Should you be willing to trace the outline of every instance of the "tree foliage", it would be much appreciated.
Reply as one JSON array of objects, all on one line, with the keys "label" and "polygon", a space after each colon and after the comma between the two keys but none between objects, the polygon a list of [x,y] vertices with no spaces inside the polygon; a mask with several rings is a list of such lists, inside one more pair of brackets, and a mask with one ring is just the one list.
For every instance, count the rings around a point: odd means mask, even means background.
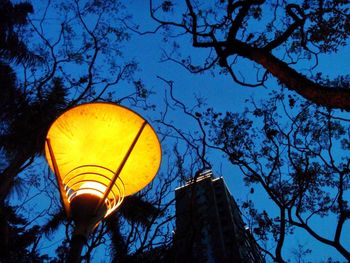
[{"label": "tree foliage", "polygon": [[[344,243],[346,234],[342,232],[345,223],[350,219],[350,210],[348,196],[350,187],[349,174],[350,159],[346,156],[339,154],[339,149],[347,150],[349,145],[349,125],[348,120],[340,119],[334,116],[333,111],[325,111],[311,103],[302,103],[294,97],[281,94],[276,94],[260,105],[253,104],[252,109],[247,109],[241,114],[228,112],[220,117],[210,109],[205,113],[213,128],[212,141],[227,157],[232,164],[238,165],[244,175],[245,183],[250,186],[260,185],[266,192],[271,200],[275,203],[278,215],[272,216],[273,212],[261,211],[255,214],[256,223],[255,234],[263,240],[269,237],[265,234],[270,232],[276,243],[275,257],[276,261],[282,261],[282,250],[286,235],[291,232],[293,228],[301,228],[317,240],[338,250],[345,258],[349,259],[349,250]],[[328,236],[324,236],[317,227],[317,221],[326,218],[337,218],[336,223]],[[251,202],[243,204],[246,208],[254,209]]]},{"label": "tree foliage", "polygon": [[[80,103],[94,101],[127,102],[135,106],[147,106],[146,98],[149,94],[141,80],[133,78],[138,66],[131,56],[124,56],[122,45],[130,39],[121,21],[129,19],[121,2],[117,1],[74,0],[70,1],[36,1],[14,4],[9,0],[5,0],[0,2],[0,10],[3,15],[0,19],[0,75],[1,87],[0,105],[2,109],[0,116],[0,189],[1,245],[4,249],[0,255],[0,261],[9,262],[61,262],[65,260],[69,243],[69,235],[63,241],[56,251],[58,257],[40,256],[44,251],[40,251],[41,237],[48,240],[57,229],[66,228],[66,233],[71,234],[72,222],[66,220],[54,191],[45,180],[52,180],[52,175],[46,175],[38,169],[29,175],[23,173],[42,156],[46,133],[53,120],[66,109]],[[112,258],[117,258],[157,246],[158,239],[162,235],[163,245],[170,242],[167,224],[171,223],[172,217],[164,219],[167,210],[172,203],[170,198],[166,198],[170,191],[170,185],[174,177],[163,180],[163,184],[155,194],[149,189],[143,192],[143,198],[130,197],[125,200],[125,205],[119,213],[105,222],[93,233],[84,257],[90,263],[93,249],[103,244],[107,246],[111,243]],[[47,194],[50,198],[47,208],[40,212],[29,211],[25,217],[18,212],[36,197],[35,190]],[[24,188],[29,188],[23,199],[19,198],[13,201],[10,195],[20,182]],[[132,88],[119,90],[122,82]],[[34,223],[47,221],[40,227]],[[125,228],[132,229],[131,233],[125,232]],[[26,187],[22,182],[31,182]],[[19,205],[18,211],[13,205]],[[170,200],[169,205],[164,203]]]},{"label": "tree foliage", "polygon": [[[0,198],[2,202],[7,198],[12,185],[17,174],[33,162],[34,158],[42,153],[44,138],[50,124],[66,108],[85,101],[104,100],[119,102],[125,99],[144,100],[145,96],[140,97],[138,91],[126,92],[119,96],[113,96],[116,85],[123,81],[132,81],[132,76],[136,68],[136,62],[121,59],[120,64],[116,63],[117,58],[122,58],[121,43],[128,40],[128,36],[116,22],[123,14],[117,14],[114,10],[122,12],[123,6],[117,1],[106,1],[102,2],[90,1],[71,1],[64,3],[60,1],[50,1],[45,4],[35,3],[40,11],[36,14],[31,4],[25,3],[15,5],[8,1],[2,1],[0,8],[8,15],[2,17],[3,21],[0,34],[2,38],[0,50],[1,58],[1,71],[2,89],[3,95],[0,102],[4,109],[1,114],[1,127],[0,140],[1,152],[5,159],[0,176]],[[34,14],[29,17],[29,12]],[[49,12],[51,17],[47,18]]]},{"label": "tree foliage", "polygon": [[[160,24],[159,28],[165,28],[168,40],[178,36],[186,35],[191,37],[193,47],[208,50],[206,55],[198,65],[194,63],[194,57],[187,53],[176,56],[185,49],[179,49],[184,42],[178,42],[172,45],[172,50],[165,54],[165,60],[172,60],[182,65],[192,72],[197,73],[217,68],[224,74],[230,75],[236,83],[249,87],[265,86],[268,76],[272,75],[284,86],[290,90],[315,103],[329,108],[349,110],[349,98],[350,94],[348,81],[338,82],[335,86],[316,79],[317,73],[318,58],[325,55],[333,55],[348,45],[349,29],[349,1],[311,1],[307,0],[292,2],[288,1],[260,0],[236,1],[231,0],[223,1],[197,1],[185,0],[183,5],[168,1],[151,1],[151,14],[154,20]],[[256,74],[258,79],[254,82],[249,82],[239,75],[239,63],[242,58],[250,61],[258,67]],[[307,60],[310,72],[300,70],[304,65],[301,60]],[[343,79],[348,80],[348,76],[344,75]]]},{"label": "tree foliage", "polygon": [[[344,258],[349,259],[349,251],[344,230],[349,218],[349,190],[348,159],[346,153],[348,149],[348,120],[345,114],[340,113],[337,109],[349,111],[349,76],[319,70],[331,66],[332,56],[337,56],[347,48],[349,35],[349,1],[276,1],[261,0],[238,1],[232,0],[208,1],[186,0],[182,2],[149,0],[151,16],[158,25],[156,31],[162,31],[167,47],[163,54],[163,61],[176,63],[194,74],[210,71],[214,77],[218,74],[228,75],[239,86],[254,88],[263,87],[272,91],[269,98],[258,104],[252,99],[248,105],[242,105],[242,113],[216,111],[214,107],[199,113],[200,102],[193,110],[173,98],[169,104],[178,108],[198,123],[198,132],[177,128],[165,117],[161,121],[197,151],[198,156],[210,163],[210,149],[219,150],[234,165],[240,168],[252,196],[256,188],[264,190],[275,206],[271,211],[257,207],[253,200],[247,200],[241,204],[250,219],[253,232],[261,244],[275,244],[274,249],[265,249],[265,253],[278,262],[287,261],[284,252],[286,239],[296,229],[301,229],[323,244],[334,247]],[[337,221],[327,236],[317,227],[320,220]],[[249,75],[241,73],[241,68],[251,62]],[[276,86],[284,87],[284,92],[276,92]],[[322,61],[327,61],[327,65],[321,65]]]},{"label": "tree foliage", "polygon": [[40,236],[38,234],[40,227],[36,225],[28,227],[29,222],[23,215],[19,215],[14,207],[6,206],[1,208],[1,212],[0,216],[1,228],[0,232],[2,233],[0,240],[1,247],[0,258],[3,262],[43,262],[49,258],[48,254],[42,255],[37,251],[37,245],[40,240]]},{"label": "tree foliage", "polygon": [[[251,99],[242,113],[217,112],[213,106],[202,112],[203,102],[198,98],[196,106],[190,108],[173,94],[174,82],[158,77],[170,89],[165,98],[166,109],[159,117],[162,138],[179,144],[166,150],[173,158],[168,160],[168,176],[162,177],[154,192],[148,189],[140,196],[128,198],[119,212],[101,224],[91,237],[84,258],[87,262],[91,261],[92,250],[101,245],[110,246],[111,256],[115,262],[166,262],[171,255],[172,229],[173,215],[168,211],[175,201],[170,196],[174,180],[184,180],[198,169],[210,168],[213,162],[208,152],[220,151],[230,163],[240,168],[251,195],[261,188],[273,202],[274,208],[269,210],[258,207],[252,198],[244,201],[241,206],[246,212],[251,229],[265,253],[278,262],[286,262],[285,249],[286,241],[295,229],[300,229],[325,245],[332,247],[349,260],[350,250],[345,241],[344,229],[349,222],[350,210],[348,203],[350,160],[343,152],[350,149],[349,119],[334,109],[350,110],[349,76],[329,76],[323,72],[318,72],[319,59],[336,54],[347,47],[349,31],[348,1],[297,1],[249,0],[245,1],[225,0],[212,1],[186,0],[181,4],[174,1],[156,1],[150,0],[151,16],[159,25],[154,32],[164,29],[164,38],[170,49],[164,49],[162,60],[176,62],[193,73],[213,72],[230,76],[234,82],[247,87],[270,87],[280,85],[290,90],[281,93],[274,91],[266,101],[259,103]],[[1,246],[8,248],[1,256],[4,260],[21,261],[25,260],[58,262],[66,256],[72,227],[65,219],[54,194],[39,182],[41,177],[30,178],[35,186],[51,196],[50,207],[37,217],[46,220],[47,225],[40,227],[17,212],[11,204],[10,193],[21,180],[21,173],[33,164],[42,153],[44,137],[51,122],[64,110],[79,103],[99,100],[148,107],[147,99],[150,94],[141,78],[135,77],[138,67],[131,55],[123,53],[123,45],[127,45],[131,36],[129,30],[136,31],[121,1],[71,0],[67,1],[53,0],[44,3],[36,1],[14,4],[8,0],[0,3],[0,54],[1,109],[0,118],[0,192]],[[38,244],[42,233],[49,235],[63,226],[68,234],[58,247],[55,259],[41,254]],[[198,131],[191,127],[187,131],[168,120],[174,108],[195,121]],[[253,78],[240,75],[240,63],[243,59],[251,62],[256,71]],[[327,236],[319,230],[317,222],[330,219],[336,222]],[[189,44],[207,55],[186,53]],[[311,251],[298,249],[297,254],[306,255]],[[121,88],[123,83],[132,88],[127,90]],[[278,81],[271,81],[270,74]]]},{"label": "tree foliage", "polygon": [[14,62],[19,63],[23,61],[27,61],[36,58],[28,49],[25,43],[21,40],[16,31],[15,28],[26,25],[28,21],[28,14],[33,12],[33,8],[31,4],[27,2],[17,4],[13,4],[11,1],[5,0],[0,3],[0,9],[2,16],[0,20],[0,56],[2,61],[5,60],[9,62]]},{"label": "tree foliage", "polygon": [[[346,237],[348,223],[350,218],[349,195],[350,186],[349,175],[349,167],[350,161],[346,153],[349,148],[349,119],[339,116],[336,111],[328,110],[288,93],[272,92],[269,98],[257,103],[254,99],[247,100],[242,112],[219,112],[210,107],[203,111],[199,111],[205,105],[198,105],[192,110],[186,107],[175,98],[168,102],[170,107],[178,107],[198,124],[197,131],[175,128],[166,115],[162,120],[165,126],[182,139],[193,149],[199,161],[205,159],[207,164],[212,163],[211,153],[218,151],[233,165],[238,167],[242,173],[243,179],[248,189],[246,200],[241,200],[241,207],[247,223],[263,252],[275,262],[286,262],[288,258],[287,245],[294,233],[300,230],[324,245],[332,247],[340,253],[344,258],[349,259],[349,248]],[[296,252],[305,256],[312,252],[306,245],[305,250]],[[266,193],[264,201],[260,200],[262,193]],[[327,231],[324,231],[324,224],[327,224]]]}]

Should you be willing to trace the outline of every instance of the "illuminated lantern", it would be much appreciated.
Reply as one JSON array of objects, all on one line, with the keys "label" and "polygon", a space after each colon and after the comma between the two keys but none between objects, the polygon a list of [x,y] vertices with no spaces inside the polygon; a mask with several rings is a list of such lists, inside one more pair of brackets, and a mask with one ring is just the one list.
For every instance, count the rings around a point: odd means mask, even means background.
[{"label": "illuminated lantern", "polygon": [[84,227],[87,235],[100,220],[113,212],[121,203],[124,197],[138,192],[151,182],[159,168],[161,160],[161,147],[155,131],[141,116],[131,110],[116,104],[96,102],[84,104],[74,107],[65,112],[55,120],[49,129],[46,139],[45,150],[45,155],[50,167],[55,173],[64,207],[68,217],[72,217],[78,227]]}]

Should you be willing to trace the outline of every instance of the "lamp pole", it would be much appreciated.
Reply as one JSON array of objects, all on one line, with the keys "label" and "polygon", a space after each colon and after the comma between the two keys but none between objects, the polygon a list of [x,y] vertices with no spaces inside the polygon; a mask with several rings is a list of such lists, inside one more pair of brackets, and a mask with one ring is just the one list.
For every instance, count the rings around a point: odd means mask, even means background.
[{"label": "lamp pole", "polygon": [[71,205],[72,218],[75,225],[70,244],[70,250],[68,258],[68,263],[76,263],[80,262],[81,254],[82,250],[88,239],[91,233],[103,218],[107,211],[107,207],[104,205],[96,211],[97,206],[100,201],[100,198],[94,195],[86,193],[78,196],[72,200]]},{"label": "lamp pole", "polygon": [[87,240],[84,236],[73,234],[71,240],[70,245],[70,249],[68,257],[68,263],[80,263],[81,261],[81,255],[82,249],[86,243],[87,241]]}]

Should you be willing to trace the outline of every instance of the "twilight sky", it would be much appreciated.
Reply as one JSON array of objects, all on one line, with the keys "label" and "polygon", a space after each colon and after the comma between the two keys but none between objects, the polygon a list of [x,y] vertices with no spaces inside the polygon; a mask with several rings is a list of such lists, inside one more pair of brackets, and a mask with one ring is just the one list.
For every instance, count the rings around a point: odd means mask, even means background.
[{"label": "twilight sky", "polygon": [[[155,111],[143,110],[138,108],[134,110],[145,116],[157,130],[158,124],[154,120],[160,119],[160,113],[165,111],[164,95],[169,91],[169,87],[157,76],[173,82],[174,96],[186,105],[190,109],[195,106],[198,97],[204,98],[207,105],[200,110],[212,107],[217,111],[226,111],[241,112],[246,105],[245,100],[252,97],[257,101],[266,98],[270,88],[278,90],[277,82],[271,77],[267,84],[268,88],[252,88],[242,87],[232,81],[229,76],[220,75],[216,72],[214,77],[210,72],[195,75],[190,73],[179,65],[171,61],[161,62],[162,52],[169,52],[173,39],[165,43],[161,32],[154,34],[139,35],[132,32],[130,41],[123,43],[122,48],[126,58],[134,58],[139,64],[140,70],[137,74],[147,87],[152,89],[154,93],[150,99],[151,104],[157,105]],[[276,209],[267,199],[266,194],[258,188],[253,195],[249,193],[250,187],[246,187],[242,180],[242,175],[238,168],[234,167],[219,153],[211,151],[209,155],[209,160],[213,165],[213,173],[224,178],[230,191],[238,203],[245,200],[249,197],[256,202],[256,207],[272,211]],[[314,262],[321,262],[330,257],[334,260],[343,260],[337,252],[319,243],[300,230],[296,230],[293,236],[287,237],[284,255],[294,263],[292,252],[299,245],[305,245],[314,251],[304,260]],[[350,54],[346,48],[336,55],[320,57],[318,69],[330,77],[348,73],[350,64]],[[149,17],[149,1],[131,0],[124,1],[128,11],[132,16],[133,22],[139,25],[140,32],[154,29],[158,25]],[[198,130],[195,121],[182,113],[180,109],[170,108],[167,120],[183,130],[194,132]],[[253,65],[247,61],[240,60],[238,72],[248,80],[256,78]],[[183,43],[187,43],[185,53],[191,53],[194,60],[202,61],[206,53],[205,51],[191,48],[191,39],[183,37],[179,40]],[[318,220],[313,223],[328,235],[327,229],[330,220]],[[128,93],[131,84],[123,83],[118,86],[119,94]],[[32,0],[36,13],[43,12],[38,0]],[[52,247],[48,242],[42,246],[42,250],[53,249],[57,241],[52,240]],[[342,233],[349,233],[350,227],[348,223]],[[105,252],[96,252],[95,258],[99,258]],[[162,163],[162,170],[166,171],[166,163]],[[52,35],[57,28],[51,26]],[[77,72],[82,69],[74,68]],[[311,62],[304,62],[306,66]],[[302,62],[299,67],[303,67]],[[40,202],[39,198],[35,202]]]}]

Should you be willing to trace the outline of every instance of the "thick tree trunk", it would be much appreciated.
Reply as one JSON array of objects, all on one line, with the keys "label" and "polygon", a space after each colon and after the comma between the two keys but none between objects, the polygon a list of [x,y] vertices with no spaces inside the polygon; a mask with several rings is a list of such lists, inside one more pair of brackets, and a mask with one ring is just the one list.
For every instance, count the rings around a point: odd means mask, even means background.
[{"label": "thick tree trunk", "polygon": [[227,45],[222,54],[226,59],[229,55],[236,54],[253,61],[262,66],[290,90],[295,91],[306,99],[314,103],[333,109],[343,109],[349,111],[350,109],[350,89],[345,87],[326,87],[312,81],[292,68],[286,63],[277,58],[268,51],[260,48],[254,48],[249,45],[239,41],[235,41]]}]

